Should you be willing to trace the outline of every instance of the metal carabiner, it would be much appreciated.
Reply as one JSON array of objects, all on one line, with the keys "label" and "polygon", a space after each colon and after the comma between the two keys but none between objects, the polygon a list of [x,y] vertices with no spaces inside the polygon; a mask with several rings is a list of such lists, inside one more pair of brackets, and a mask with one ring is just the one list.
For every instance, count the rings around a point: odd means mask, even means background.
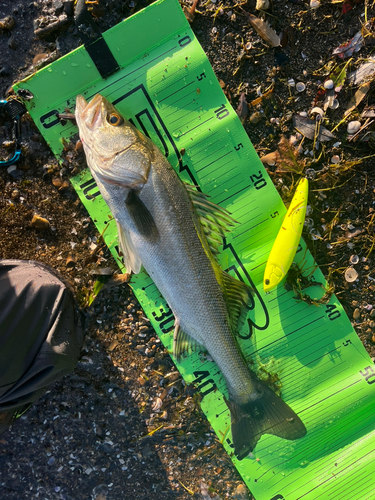
[{"label": "metal carabiner", "polygon": [[21,133],[21,124],[20,119],[23,114],[27,111],[25,106],[17,99],[12,99],[8,100],[0,100],[0,110],[3,109],[5,110],[13,121],[12,134],[13,139],[16,143],[16,147],[15,151],[13,155],[10,159],[6,160],[0,160],[0,166],[6,167],[11,165],[17,162],[21,155],[20,141]]}]

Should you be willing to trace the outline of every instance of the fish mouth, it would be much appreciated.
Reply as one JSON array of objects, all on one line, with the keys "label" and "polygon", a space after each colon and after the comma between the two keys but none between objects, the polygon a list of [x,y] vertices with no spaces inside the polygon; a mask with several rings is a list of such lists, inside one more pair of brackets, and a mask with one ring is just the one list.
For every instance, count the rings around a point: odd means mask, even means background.
[{"label": "fish mouth", "polygon": [[87,128],[91,130],[101,126],[103,121],[102,116],[102,108],[103,100],[102,95],[98,94],[88,103],[82,95],[78,95],[76,99],[76,116],[78,121],[83,124],[84,123]]}]

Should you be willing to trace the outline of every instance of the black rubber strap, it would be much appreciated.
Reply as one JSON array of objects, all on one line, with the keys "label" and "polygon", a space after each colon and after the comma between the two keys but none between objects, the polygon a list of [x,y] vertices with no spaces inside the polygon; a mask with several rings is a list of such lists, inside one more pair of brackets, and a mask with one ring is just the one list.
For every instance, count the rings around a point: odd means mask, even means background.
[{"label": "black rubber strap", "polygon": [[103,79],[104,79],[116,72],[119,68],[118,64],[102,35],[99,29],[94,22],[86,7],[85,0],[78,0],[75,9],[74,16],[79,35],[87,51]]}]

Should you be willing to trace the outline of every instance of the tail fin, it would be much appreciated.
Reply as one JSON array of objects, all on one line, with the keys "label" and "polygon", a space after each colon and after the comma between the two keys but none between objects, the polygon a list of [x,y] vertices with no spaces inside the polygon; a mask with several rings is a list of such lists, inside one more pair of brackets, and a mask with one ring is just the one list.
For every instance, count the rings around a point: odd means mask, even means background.
[{"label": "tail fin", "polygon": [[304,424],[295,412],[262,381],[257,380],[258,389],[263,395],[254,401],[241,405],[233,401],[226,401],[231,412],[232,422],[232,437],[235,450],[235,454],[240,461],[252,451],[263,434],[271,434],[285,439],[292,440],[298,439],[306,435],[306,429]]}]

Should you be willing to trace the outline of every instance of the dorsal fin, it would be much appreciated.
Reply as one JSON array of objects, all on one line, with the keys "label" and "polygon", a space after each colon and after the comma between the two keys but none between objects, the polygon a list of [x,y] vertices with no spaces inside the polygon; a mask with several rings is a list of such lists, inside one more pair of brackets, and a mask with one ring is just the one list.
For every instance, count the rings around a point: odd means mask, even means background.
[{"label": "dorsal fin", "polygon": [[253,291],[251,287],[231,276],[227,272],[222,270],[222,276],[224,288],[224,294],[229,314],[232,332],[238,332],[242,327],[246,319],[247,313],[251,307],[253,302]]},{"label": "dorsal fin", "polygon": [[219,249],[222,244],[222,238],[237,222],[232,218],[230,213],[225,209],[215,204],[208,199],[209,196],[197,190],[195,186],[189,184],[185,184],[187,190],[194,206],[196,212],[199,217],[203,231],[212,252],[215,256],[219,253]]}]

